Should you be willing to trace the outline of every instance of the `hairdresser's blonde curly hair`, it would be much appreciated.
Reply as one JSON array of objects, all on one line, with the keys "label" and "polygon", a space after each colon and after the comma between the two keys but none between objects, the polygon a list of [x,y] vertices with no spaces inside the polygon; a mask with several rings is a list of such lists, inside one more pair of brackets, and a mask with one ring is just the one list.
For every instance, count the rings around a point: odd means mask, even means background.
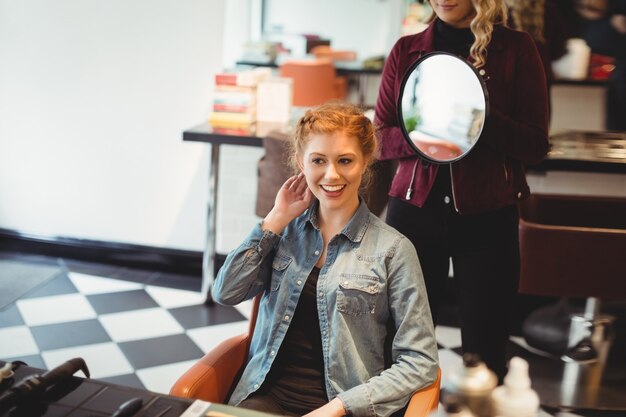
[{"label": "hairdresser's blonde curly hair", "polygon": [[[504,0],[471,0],[476,14],[469,25],[475,39],[470,49],[470,58],[477,69],[485,65],[487,57],[487,47],[491,40],[494,25],[499,24],[506,24],[507,16],[507,7]],[[431,21],[437,16],[433,13]]]}]

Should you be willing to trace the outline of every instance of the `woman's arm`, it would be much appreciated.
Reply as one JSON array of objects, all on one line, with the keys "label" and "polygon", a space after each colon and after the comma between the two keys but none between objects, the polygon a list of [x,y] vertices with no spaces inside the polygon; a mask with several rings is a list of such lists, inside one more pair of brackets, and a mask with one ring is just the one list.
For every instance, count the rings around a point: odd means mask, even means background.
[{"label": "woman's arm", "polygon": [[365,383],[343,392],[338,395],[347,412],[355,416],[389,415],[407,404],[412,393],[435,382],[438,370],[438,355],[434,329],[422,273],[417,255],[413,246],[407,238],[401,236],[393,257],[388,260],[388,294],[390,314],[395,326],[396,333],[393,339],[391,355],[393,364],[379,375],[372,378]]},{"label": "woman's arm", "polygon": [[346,412],[342,402],[339,398],[335,398],[323,406],[308,413],[304,417],[340,417],[346,415]]},{"label": "woman's arm", "polygon": [[540,162],[545,156],[549,150],[548,131],[548,100],[546,80],[540,57],[530,35],[520,32],[518,54],[516,61],[515,76],[510,97],[515,100],[513,108],[513,115],[508,115],[494,106],[490,107],[490,113],[483,132],[481,136],[486,144],[493,147],[507,155],[527,164],[534,164]]},{"label": "woman's arm", "polygon": [[312,194],[308,188],[303,173],[292,177],[285,182],[277,194],[273,208],[260,225],[256,226],[240,246],[230,253],[218,274],[211,290],[211,295],[216,302],[229,305],[234,305],[253,297],[265,288],[271,277],[271,261],[275,250],[280,240],[280,235],[288,224],[306,210],[310,203]]},{"label": "woman's arm", "polygon": [[396,159],[416,156],[415,152],[410,148],[406,141],[398,124],[397,107],[397,94],[395,90],[396,79],[403,75],[398,73],[398,65],[403,55],[401,51],[402,39],[395,44],[386,61],[382,74],[378,97],[375,109],[375,125],[379,128],[380,150],[377,159],[382,160]]}]

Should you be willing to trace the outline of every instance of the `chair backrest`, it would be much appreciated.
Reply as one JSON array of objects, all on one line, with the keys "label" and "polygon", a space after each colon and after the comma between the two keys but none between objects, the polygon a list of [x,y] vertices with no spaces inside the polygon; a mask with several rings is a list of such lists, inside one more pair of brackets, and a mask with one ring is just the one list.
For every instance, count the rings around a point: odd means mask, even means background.
[{"label": "chair backrest", "polygon": [[626,281],[622,279],[626,266],[626,258],[623,253],[626,246],[626,198],[588,197],[572,195],[531,195],[530,198],[520,203],[519,239],[520,243],[521,271],[519,290],[523,293],[538,295],[578,297],[620,298],[626,296]]},{"label": "chair backrest", "polygon": [[340,50],[334,49],[327,45],[320,45],[311,49],[310,53],[318,58],[327,58],[333,61],[352,61],[356,60],[357,55],[355,51],[347,50]]},{"label": "chair backrest", "polygon": [[286,61],[280,65],[279,73],[281,77],[293,78],[293,106],[314,106],[322,104],[331,99],[337,98],[335,83],[336,83],[336,72],[332,61],[324,59],[318,59],[314,60],[294,60]]}]

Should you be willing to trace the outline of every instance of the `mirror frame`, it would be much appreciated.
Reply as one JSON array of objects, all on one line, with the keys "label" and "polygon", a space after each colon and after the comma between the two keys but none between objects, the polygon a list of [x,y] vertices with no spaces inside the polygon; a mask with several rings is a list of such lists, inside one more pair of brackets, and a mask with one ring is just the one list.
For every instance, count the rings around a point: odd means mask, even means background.
[{"label": "mirror frame", "polygon": [[[431,163],[440,164],[448,164],[459,161],[469,154],[480,138],[484,129],[485,124],[489,115],[489,96],[485,81],[477,69],[467,60],[457,55],[442,51],[436,51],[422,55],[419,59],[409,66],[404,75],[400,87],[399,94],[397,98],[397,113],[398,123],[404,138],[409,145],[411,149],[415,152],[417,156]],[[403,121],[402,112],[402,100],[405,88],[410,76],[419,65],[427,59],[440,55],[447,55],[457,59],[471,69],[478,80],[482,89],[485,102],[485,120],[476,140],[470,149],[462,155],[448,161],[435,160],[421,151],[413,142],[410,138]]]}]

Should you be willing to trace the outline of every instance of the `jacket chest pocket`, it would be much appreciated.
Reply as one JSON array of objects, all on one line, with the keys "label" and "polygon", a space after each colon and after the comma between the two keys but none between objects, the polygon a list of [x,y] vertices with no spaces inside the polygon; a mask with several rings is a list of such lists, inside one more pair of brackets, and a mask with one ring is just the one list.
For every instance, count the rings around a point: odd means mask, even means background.
[{"label": "jacket chest pocket", "polygon": [[341,274],[337,295],[337,310],[345,314],[353,316],[358,316],[366,314],[374,314],[376,310],[376,305],[381,289],[381,284],[378,278],[373,276],[349,274]]},{"label": "jacket chest pocket", "polygon": [[287,269],[292,260],[291,258],[277,254],[274,258],[272,264],[272,270],[270,290],[273,292],[278,289],[286,274]]}]

